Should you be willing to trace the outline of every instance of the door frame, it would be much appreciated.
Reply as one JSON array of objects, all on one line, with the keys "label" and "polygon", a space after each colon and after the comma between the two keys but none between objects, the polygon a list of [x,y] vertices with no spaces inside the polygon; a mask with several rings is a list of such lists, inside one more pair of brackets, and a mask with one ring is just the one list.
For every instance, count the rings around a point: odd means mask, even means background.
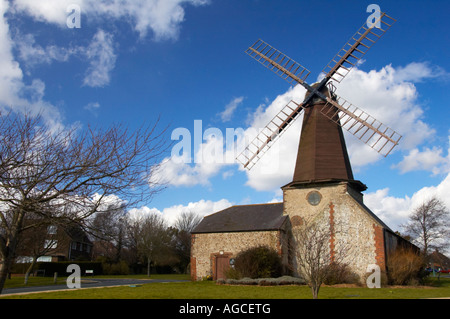
[{"label": "door frame", "polygon": [[[225,258],[229,261],[231,258],[233,254],[229,252],[224,252],[220,253],[220,252],[218,253],[212,253],[211,255],[211,259],[213,280],[217,280],[217,265],[218,267],[217,259],[220,258]],[[225,279],[227,278],[222,278]]]}]

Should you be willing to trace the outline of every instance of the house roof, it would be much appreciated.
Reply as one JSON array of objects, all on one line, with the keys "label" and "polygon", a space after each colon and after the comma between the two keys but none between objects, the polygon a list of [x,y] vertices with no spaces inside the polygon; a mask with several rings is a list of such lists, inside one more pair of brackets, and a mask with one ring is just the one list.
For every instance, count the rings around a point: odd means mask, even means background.
[{"label": "house roof", "polygon": [[441,267],[448,268],[450,267],[450,258],[449,258],[443,254],[437,251],[432,252],[429,257],[431,262],[434,263],[439,264]]},{"label": "house roof", "polygon": [[256,231],[279,230],[288,217],[283,215],[283,203],[275,203],[271,204],[243,205],[234,206],[205,217],[202,221],[191,233],[208,233],[229,232]]}]

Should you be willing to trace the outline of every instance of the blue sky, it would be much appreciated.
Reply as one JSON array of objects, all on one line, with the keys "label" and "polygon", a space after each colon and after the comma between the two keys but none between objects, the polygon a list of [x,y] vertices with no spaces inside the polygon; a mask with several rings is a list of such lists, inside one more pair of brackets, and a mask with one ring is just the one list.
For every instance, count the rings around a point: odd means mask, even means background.
[{"label": "blue sky", "polygon": [[[309,69],[308,83],[314,83],[325,66],[368,17],[367,6],[374,3],[398,22],[370,49],[357,69],[353,69],[337,88],[337,93],[403,135],[400,146],[385,159],[352,136],[346,136],[355,178],[366,184],[365,203],[395,231],[417,204],[432,195],[439,196],[450,208],[449,101],[450,70],[449,5],[447,1],[360,1],[186,0],[128,0],[124,1],[64,0],[0,0],[0,105],[19,112],[27,109],[40,110],[51,125],[63,127],[75,124],[105,126],[124,123],[132,129],[144,123],[152,123],[161,115],[161,128],[170,124],[168,138],[172,132],[190,132],[194,154],[194,138],[206,138],[209,132],[221,132],[225,138],[226,129],[242,130],[246,134],[252,129],[262,128],[280,108],[292,99],[300,100],[305,91],[300,87],[294,88],[245,54],[247,48],[260,38]],[[136,207],[135,213],[158,212],[173,220],[180,212],[189,210],[205,215],[232,205],[278,201],[282,199],[280,187],[291,182],[302,122],[298,119],[250,173],[229,160],[206,163],[176,161],[169,153],[158,176],[168,183],[168,188],[142,207]],[[68,28],[66,8],[75,3],[81,10],[81,28]],[[203,146],[222,149],[227,145],[215,136],[202,140]],[[202,122],[201,136],[194,137],[194,120]]]}]

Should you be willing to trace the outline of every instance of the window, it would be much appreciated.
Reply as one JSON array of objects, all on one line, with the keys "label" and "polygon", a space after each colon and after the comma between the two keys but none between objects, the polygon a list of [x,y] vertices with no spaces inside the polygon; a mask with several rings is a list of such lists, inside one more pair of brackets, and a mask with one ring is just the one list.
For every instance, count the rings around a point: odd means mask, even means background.
[{"label": "window", "polygon": [[38,258],[37,261],[40,262],[50,262],[52,261],[52,257],[50,256],[42,256]]},{"label": "window", "polygon": [[57,232],[57,226],[53,225],[51,225],[47,227],[47,233],[53,235],[55,235]]},{"label": "window", "polygon": [[77,243],[76,242],[72,242],[72,249],[75,250],[77,249]]},{"label": "window", "polygon": [[59,241],[55,240],[45,240],[44,245],[44,249],[53,249],[57,248],[57,242]]}]

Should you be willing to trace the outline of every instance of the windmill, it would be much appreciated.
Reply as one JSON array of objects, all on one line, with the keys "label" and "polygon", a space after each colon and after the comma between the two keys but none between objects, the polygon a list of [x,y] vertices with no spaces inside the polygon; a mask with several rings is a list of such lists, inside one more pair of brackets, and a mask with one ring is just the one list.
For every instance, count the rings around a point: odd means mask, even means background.
[{"label": "windmill", "polygon": [[[303,102],[290,101],[245,148],[238,156],[237,160],[250,170],[263,155],[300,115],[304,111],[314,108],[319,108],[321,116],[339,126],[340,136],[343,128],[347,130],[379,153],[386,157],[399,142],[401,138],[399,134],[349,102],[335,94],[335,88],[333,81],[340,83],[350,71],[361,59],[371,47],[393,24],[396,20],[390,17],[385,13],[380,12],[378,19],[370,26],[365,24],[357,31],[322,71],[325,77],[318,83],[310,85],[305,80],[311,72],[284,54],[260,39],[247,49],[246,53],[292,85],[299,84],[306,88],[307,93]],[[346,148],[344,157],[348,157]],[[297,158],[297,167],[300,162]],[[345,149],[345,143],[341,137],[343,143]]]}]

